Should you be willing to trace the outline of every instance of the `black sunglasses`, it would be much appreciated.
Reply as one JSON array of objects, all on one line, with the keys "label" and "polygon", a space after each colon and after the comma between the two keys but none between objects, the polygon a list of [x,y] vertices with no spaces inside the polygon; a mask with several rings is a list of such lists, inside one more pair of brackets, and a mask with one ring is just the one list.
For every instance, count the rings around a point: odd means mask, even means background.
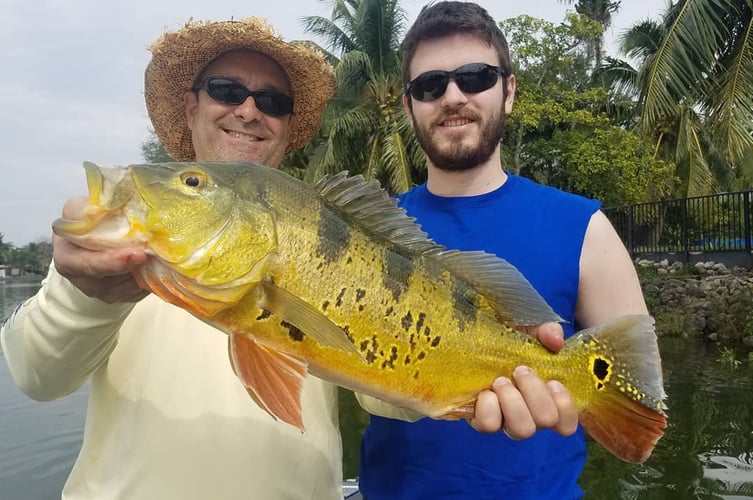
[{"label": "black sunglasses", "polygon": [[293,109],[293,98],[277,91],[267,89],[255,90],[250,90],[243,84],[235,80],[224,77],[209,77],[203,81],[201,85],[196,86],[194,90],[205,89],[207,93],[212,99],[226,104],[235,105],[239,105],[246,101],[247,97],[253,97],[256,106],[262,113],[275,116],[284,116],[290,114]]},{"label": "black sunglasses", "polygon": [[472,63],[461,66],[453,71],[434,70],[423,73],[414,79],[406,86],[406,90],[414,99],[424,102],[432,101],[441,97],[445,92],[450,79],[454,79],[458,87],[462,92],[475,94],[488,90],[496,84],[499,76],[506,77],[508,73],[499,67],[481,63]]}]

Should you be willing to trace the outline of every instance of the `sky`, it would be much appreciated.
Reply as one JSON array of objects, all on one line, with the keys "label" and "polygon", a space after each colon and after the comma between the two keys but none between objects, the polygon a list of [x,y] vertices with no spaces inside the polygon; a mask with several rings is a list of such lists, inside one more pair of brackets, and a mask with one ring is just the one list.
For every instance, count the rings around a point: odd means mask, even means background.
[{"label": "sky", "polygon": [[[150,125],[143,99],[143,72],[149,60],[147,46],[165,31],[177,29],[188,20],[219,20],[238,19],[253,15],[266,18],[286,40],[309,39],[324,43],[304,33],[301,18],[305,16],[329,16],[331,3],[326,0],[289,0],[244,2],[236,0],[37,0],[0,0],[0,66],[3,70],[0,80],[0,229],[4,241],[20,247],[52,236],[50,227],[68,198],[87,195],[82,162],[91,161],[103,166],[125,165],[142,162],[141,145],[149,136]],[[524,14],[559,23],[571,7],[555,0],[477,0],[497,21]],[[648,18],[659,19],[666,6],[666,0],[624,0],[606,36],[607,53],[616,56],[615,41],[621,32],[639,20]],[[427,0],[401,0],[410,24]]]}]

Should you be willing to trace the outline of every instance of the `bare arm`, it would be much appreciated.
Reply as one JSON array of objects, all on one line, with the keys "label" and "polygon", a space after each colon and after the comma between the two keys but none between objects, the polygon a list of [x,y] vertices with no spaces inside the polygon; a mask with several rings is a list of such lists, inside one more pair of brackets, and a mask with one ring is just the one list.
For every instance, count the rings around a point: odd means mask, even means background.
[{"label": "bare arm", "polygon": [[597,212],[592,217],[586,232],[580,263],[580,276],[579,291],[575,317],[579,328],[583,329],[602,323],[619,316],[629,314],[648,314],[640,283],[634,266],[624,245],[606,216],[601,212]]}]

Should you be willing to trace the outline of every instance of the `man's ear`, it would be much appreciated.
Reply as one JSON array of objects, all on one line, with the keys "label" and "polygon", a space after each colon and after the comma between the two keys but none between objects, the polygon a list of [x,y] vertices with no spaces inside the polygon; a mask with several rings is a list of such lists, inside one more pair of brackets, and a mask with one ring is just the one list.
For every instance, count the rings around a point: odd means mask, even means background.
[{"label": "man's ear", "polygon": [[507,87],[506,91],[505,114],[508,115],[512,112],[515,95],[516,85],[516,79],[514,74],[512,74],[506,78],[506,83]]},{"label": "man's ear", "polygon": [[292,113],[289,115],[288,132],[288,140],[289,142],[291,136],[295,131],[296,133],[297,123],[297,119],[296,114]]},{"label": "man's ear", "polygon": [[403,106],[406,113],[411,122],[413,121],[412,110],[412,102],[407,94],[403,94],[402,101]]},{"label": "man's ear", "polygon": [[185,114],[188,128],[192,131],[192,124],[198,108],[198,94],[194,91],[189,90],[183,94],[183,98],[185,110]]}]

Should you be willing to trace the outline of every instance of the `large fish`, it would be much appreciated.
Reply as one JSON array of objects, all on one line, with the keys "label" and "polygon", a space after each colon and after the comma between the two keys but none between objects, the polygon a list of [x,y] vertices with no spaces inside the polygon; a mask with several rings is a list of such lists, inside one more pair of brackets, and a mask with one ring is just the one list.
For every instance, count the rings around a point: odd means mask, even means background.
[{"label": "large fish", "polygon": [[307,371],[326,380],[434,418],[471,418],[477,394],[522,363],[532,367],[544,380],[559,379],[573,396],[584,430],[616,456],[630,462],[645,462],[666,426],[661,364],[651,317],[628,315],[569,337],[560,353],[553,354],[515,327],[561,320],[525,279],[506,261],[485,253],[448,250],[432,242],[376,183],[342,174],[327,177],[312,186],[271,168],[250,164],[216,163],[175,163],[111,169],[85,163],[90,199],[81,220],[59,219],[52,224],[55,233],[91,250],[136,245],[145,248],[151,258],[134,273],[140,285],[228,334],[231,365],[253,399],[273,416],[303,429],[299,396]]}]

